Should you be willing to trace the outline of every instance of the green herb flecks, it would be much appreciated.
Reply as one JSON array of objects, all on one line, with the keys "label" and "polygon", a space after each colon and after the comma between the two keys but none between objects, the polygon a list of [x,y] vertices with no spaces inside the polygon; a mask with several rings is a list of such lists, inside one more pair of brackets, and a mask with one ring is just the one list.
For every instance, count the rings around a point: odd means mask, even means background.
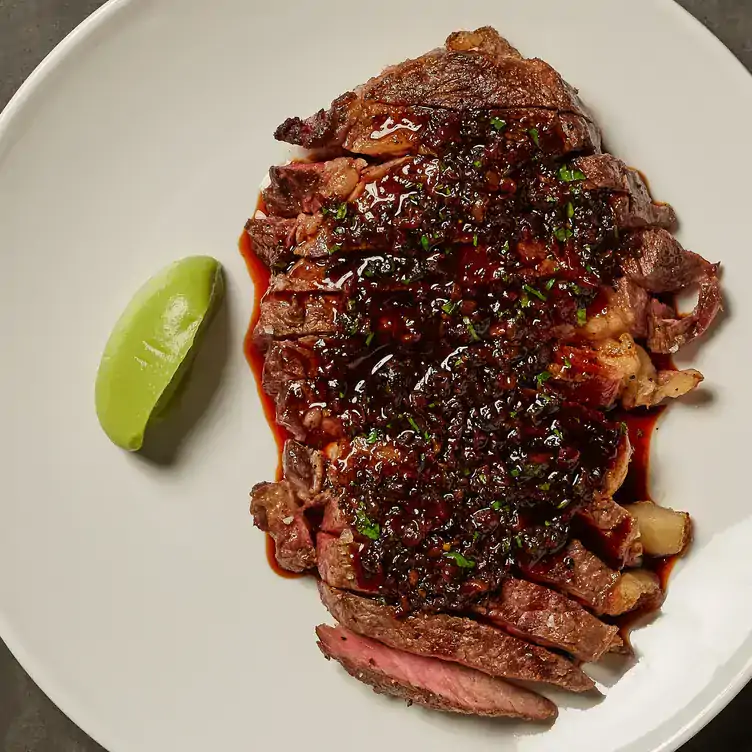
[{"label": "green herb flecks", "polygon": [[506,126],[506,121],[503,120],[497,117],[490,118],[491,127],[498,132],[503,130]]},{"label": "green herb flecks", "polygon": [[458,552],[454,551],[448,551],[444,553],[444,556],[451,559],[461,568],[466,569],[470,569],[476,567],[476,562],[467,558]]},{"label": "green herb flecks", "polygon": [[543,302],[545,302],[547,299],[546,295],[545,295],[535,288],[527,284],[523,284],[523,289],[530,294],[533,295]]},{"label": "green herb flecks", "polygon": [[537,128],[529,128],[528,132],[534,143],[536,147],[540,147],[540,143],[539,132]]},{"label": "green herb flecks", "polygon": [[468,316],[463,316],[463,321],[473,341],[480,341],[480,338]]},{"label": "green herb flecks", "polygon": [[536,376],[536,381],[539,387],[541,386],[552,377],[551,372],[545,370]]},{"label": "green herb flecks", "polygon": [[356,511],[355,516],[355,525],[358,532],[362,535],[372,540],[377,540],[380,535],[380,526],[378,522],[373,522],[367,515],[363,507],[359,506]]},{"label": "green herb flecks", "polygon": [[562,165],[558,173],[560,179],[564,182],[568,183],[585,180],[586,178],[585,174],[578,169],[574,168],[575,169],[570,168],[565,165]]},{"label": "green herb flecks", "polygon": [[573,232],[571,228],[564,226],[555,229],[554,234],[555,238],[559,241],[563,243],[573,236]]},{"label": "green herb flecks", "polygon": [[581,327],[585,325],[587,321],[587,312],[585,308],[577,308],[577,325]]}]

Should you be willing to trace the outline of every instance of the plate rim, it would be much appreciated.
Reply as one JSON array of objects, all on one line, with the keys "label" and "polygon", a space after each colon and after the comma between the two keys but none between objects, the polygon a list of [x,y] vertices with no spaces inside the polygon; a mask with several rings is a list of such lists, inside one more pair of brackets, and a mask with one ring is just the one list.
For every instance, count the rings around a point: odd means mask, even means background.
[{"label": "plate rim", "polygon": [[[0,112],[0,149],[16,118],[20,117],[24,108],[38,93],[48,77],[72,55],[84,41],[128,7],[134,5],[137,0],[107,0],[73,29],[37,64]],[[129,749],[128,745],[115,737],[111,731],[103,728],[60,687],[44,671],[24,648],[22,638],[14,633],[0,609],[0,635],[15,660],[54,705],[83,732],[108,752],[124,752]],[[688,721],[681,726],[669,737],[645,752],[674,752],[695,736],[725,709],[731,702],[752,680],[752,649],[746,661],[721,691]],[[734,75],[749,86],[752,73],[719,37],[675,0],[649,0],[655,5],[675,14],[676,23],[681,25],[707,49],[723,59],[729,76]]]}]

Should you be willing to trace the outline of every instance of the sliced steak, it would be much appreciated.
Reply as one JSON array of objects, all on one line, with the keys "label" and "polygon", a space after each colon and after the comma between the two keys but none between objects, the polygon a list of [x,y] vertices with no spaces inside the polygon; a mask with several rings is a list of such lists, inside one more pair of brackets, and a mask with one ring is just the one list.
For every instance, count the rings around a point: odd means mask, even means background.
[{"label": "sliced steak", "polygon": [[670,233],[656,229],[643,231],[632,239],[632,255],[628,256],[623,263],[625,274],[632,282],[652,293],[676,292],[692,287],[698,287],[698,301],[693,312],[686,316],[678,316],[672,307],[658,300],[652,300],[648,318],[649,335],[648,346],[653,352],[671,353],[705,333],[720,312],[722,305],[718,264],[711,264],[698,255],[684,249]]},{"label": "sliced steak", "polygon": [[248,220],[245,229],[251,241],[254,253],[270,268],[274,268],[289,257],[289,250],[295,243],[295,237],[298,226],[297,219],[276,217],[255,217]]},{"label": "sliced steak", "polygon": [[552,586],[578,600],[597,614],[605,613],[610,592],[619,579],[619,572],[612,569],[590,552],[578,540],[571,540],[560,554],[546,557],[535,564],[524,568],[525,575],[535,580]]},{"label": "sliced steak", "polygon": [[308,524],[288,482],[283,481],[276,483],[258,483],[251,491],[251,510],[256,526],[271,535],[275,544],[275,557],[280,566],[284,569],[295,572],[300,572],[316,567],[316,553]]},{"label": "sliced steak", "polygon": [[318,360],[313,350],[317,337],[310,337],[297,340],[289,340],[275,341],[270,343],[267,351],[262,374],[262,386],[265,392],[271,396],[276,396],[289,381],[304,381],[315,377],[318,366]]},{"label": "sliced steak", "polygon": [[322,625],[316,628],[319,648],[325,656],[337,660],[350,675],[373,687],[377,693],[389,695],[433,709],[482,716],[520,718],[530,720],[547,720],[557,717],[556,706],[548,700],[530,691],[455,663],[449,663],[396,650],[343,628]]},{"label": "sliced steak", "polygon": [[492,627],[467,618],[438,614],[414,614],[399,620],[393,607],[320,583],[319,590],[323,603],[338,622],[348,629],[381,642],[393,648],[420,655],[459,663],[497,677],[547,683],[577,692],[593,689],[595,685],[586,674],[562,657]]},{"label": "sliced steak", "polygon": [[277,167],[271,167],[269,173],[270,185],[261,193],[268,213],[282,217],[296,217],[301,213],[316,213],[327,202],[333,200],[343,201],[347,199],[358,184],[361,174],[367,164],[364,160],[342,157],[325,162],[313,163],[292,163]]},{"label": "sliced steak", "polygon": [[491,110],[484,113],[454,113],[444,110],[415,107],[401,107],[369,103],[359,108],[345,135],[341,146],[348,151],[373,157],[402,156],[412,154],[441,156],[446,152],[452,132],[463,129],[478,116],[494,117],[515,125],[517,129],[523,131],[534,128],[542,135],[541,144],[550,155],[586,154],[599,152],[601,147],[600,134],[592,122],[580,115],[541,109]]},{"label": "sliced steak", "polygon": [[[447,40],[447,47],[388,68],[379,76],[373,78],[355,92],[349,92],[335,100],[328,110],[323,110],[306,120],[290,117],[275,132],[276,139],[311,148],[329,147],[344,144],[354,124],[361,120],[372,121],[375,117],[388,115],[391,107],[414,107],[461,111],[536,108],[588,117],[575,92],[550,65],[538,59],[524,59],[518,54],[511,54],[512,47],[495,32],[487,32],[483,45],[474,47],[458,47],[458,38]],[[501,54],[506,49],[510,54]]]},{"label": "sliced steak", "polygon": [[263,347],[267,347],[271,339],[282,339],[315,335],[332,334],[337,332],[337,319],[342,303],[340,297],[331,295],[313,296],[284,296],[267,294],[262,301],[259,321],[254,331],[254,341]]},{"label": "sliced steak", "polygon": [[612,201],[616,224],[619,229],[628,229],[650,227],[674,228],[677,222],[675,212],[669,205],[654,203],[647,187],[639,172],[630,168],[622,161],[609,154],[603,154],[576,158],[574,162],[575,169],[580,170],[586,178],[582,185],[585,190],[606,190],[615,194]]},{"label": "sliced steak", "polygon": [[638,524],[634,517],[611,498],[597,496],[591,503],[578,512],[578,531],[583,542],[604,560],[618,569],[628,566],[635,566],[640,563],[643,551]]},{"label": "sliced steak", "polygon": [[293,438],[322,447],[344,435],[341,420],[329,409],[321,406],[316,391],[310,382],[302,381],[287,381],[276,395],[276,422],[290,433]]},{"label": "sliced steak", "polygon": [[353,566],[352,553],[353,533],[348,530],[338,537],[319,531],[316,540],[317,561],[319,574],[323,581],[334,588],[358,591],[368,592],[359,585],[357,575]]},{"label": "sliced steak", "polygon": [[477,606],[475,611],[494,623],[523,638],[544,646],[566,651],[578,659],[587,662],[599,660],[604,653],[610,650],[618,634],[618,628],[603,623],[576,603],[557,592],[528,581],[510,577],[504,583],[500,594],[491,598],[488,602]]},{"label": "sliced steak", "polygon": [[291,486],[298,499],[310,499],[321,492],[325,475],[325,458],[322,452],[311,448],[295,440],[289,440],[285,442],[282,456],[284,477]]}]

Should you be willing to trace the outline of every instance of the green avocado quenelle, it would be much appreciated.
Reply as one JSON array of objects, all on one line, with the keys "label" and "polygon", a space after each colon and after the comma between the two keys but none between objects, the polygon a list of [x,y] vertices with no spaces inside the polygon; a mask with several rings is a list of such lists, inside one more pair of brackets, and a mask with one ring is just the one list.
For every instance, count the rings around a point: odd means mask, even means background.
[{"label": "green avocado quenelle", "polygon": [[136,293],[115,325],[103,353],[96,380],[95,397],[97,414],[101,425],[108,437],[118,446],[135,452],[142,447],[145,430],[151,418],[163,409],[176,389],[194,354],[201,332],[220,302],[224,289],[222,268],[218,260],[205,256],[194,256],[182,259],[161,270]]}]

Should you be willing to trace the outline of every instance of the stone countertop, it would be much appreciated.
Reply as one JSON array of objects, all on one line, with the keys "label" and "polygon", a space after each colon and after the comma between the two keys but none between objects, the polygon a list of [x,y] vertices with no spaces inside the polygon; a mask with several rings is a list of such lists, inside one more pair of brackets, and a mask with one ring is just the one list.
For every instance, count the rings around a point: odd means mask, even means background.
[{"label": "stone countertop", "polygon": [[[100,746],[91,740],[59,711],[34,684],[0,641],[0,738],[3,752],[104,752]],[[39,62],[71,29],[102,4],[102,0],[0,0],[0,110]],[[677,0],[714,32],[740,59],[752,72],[752,2],[748,0]],[[752,685],[750,685],[707,727],[682,748],[681,752],[744,752],[752,749],[747,723],[752,714]]]}]

